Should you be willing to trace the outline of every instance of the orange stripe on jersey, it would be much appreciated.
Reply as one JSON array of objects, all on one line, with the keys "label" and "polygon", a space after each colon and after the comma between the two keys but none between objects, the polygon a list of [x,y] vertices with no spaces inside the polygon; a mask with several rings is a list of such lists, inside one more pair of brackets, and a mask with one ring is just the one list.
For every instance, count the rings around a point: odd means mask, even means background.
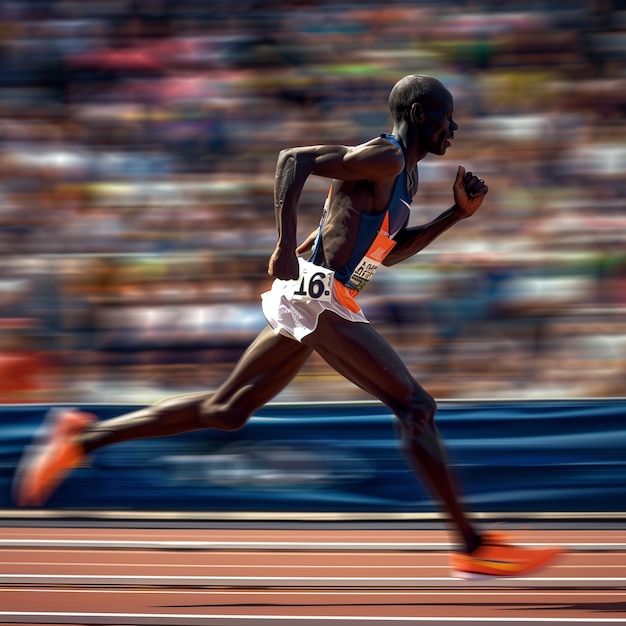
[{"label": "orange stripe on jersey", "polygon": [[335,279],[333,285],[333,289],[334,295],[339,303],[352,312],[357,313],[361,311],[361,308],[354,298],[359,292],[356,290],[350,289]]}]

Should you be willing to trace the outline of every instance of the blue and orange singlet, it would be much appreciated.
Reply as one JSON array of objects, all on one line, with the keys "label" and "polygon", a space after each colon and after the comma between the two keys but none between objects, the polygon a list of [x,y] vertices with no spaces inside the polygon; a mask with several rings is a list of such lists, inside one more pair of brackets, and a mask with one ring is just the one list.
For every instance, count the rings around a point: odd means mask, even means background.
[{"label": "blue and orange singlet", "polygon": [[[393,238],[407,222],[409,215],[409,208],[412,201],[407,173],[404,169],[396,178],[389,203],[385,211],[378,214],[361,213],[356,240],[348,261],[343,267],[334,269],[336,283],[336,295],[349,309],[360,308],[353,299],[366,285],[384,259],[395,245]],[[311,259],[314,264],[321,244],[322,227],[327,213],[326,207],[320,223],[320,229]],[[393,135],[385,134],[381,136],[401,148],[400,144]]]}]

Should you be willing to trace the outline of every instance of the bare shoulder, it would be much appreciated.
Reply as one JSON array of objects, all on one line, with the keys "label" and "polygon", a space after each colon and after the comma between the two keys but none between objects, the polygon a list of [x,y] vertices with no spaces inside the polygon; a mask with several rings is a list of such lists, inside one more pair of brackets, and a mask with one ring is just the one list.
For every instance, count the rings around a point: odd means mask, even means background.
[{"label": "bare shoulder", "polygon": [[349,148],[343,159],[346,167],[350,168],[355,167],[362,171],[368,171],[369,175],[366,177],[375,180],[379,180],[397,176],[405,166],[403,151],[395,144],[382,137],[377,137],[365,143]]},{"label": "bare shoulder", "polygon": [[381,137],[377,137],[365,143],[354,146],[330,145],[305,146],[286,149],[280,152],[277,167],[277,171],[295,165],[308,175],[312,174],[346,181],[367,179],[380,182],[396,176],[405,166],[404,157],[400,148],[391,142]]}]

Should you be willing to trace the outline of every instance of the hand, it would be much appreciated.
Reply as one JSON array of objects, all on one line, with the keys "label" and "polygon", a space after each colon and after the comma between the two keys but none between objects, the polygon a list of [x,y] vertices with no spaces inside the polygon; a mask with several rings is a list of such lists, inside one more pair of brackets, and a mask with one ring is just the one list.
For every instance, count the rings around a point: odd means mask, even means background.
[{"label": "hand", "polygon": [[471,215],[479,208],[482,203],[484,198],[488,191],[488,187],[483,180],[474,175],[472,172],[465,172],[465,168],[459,164],[455,181],[453,187],[454,198],[456,206],[462,211],[463,217],[467,217]]},{"label": "hand", "polygon": [[270,258],[268,266],[268,274],[282,280],[288,280],[297,279],[299,275],[299,266],[296,255],[293,251],[285,254],[284,250],[278,245]]}]

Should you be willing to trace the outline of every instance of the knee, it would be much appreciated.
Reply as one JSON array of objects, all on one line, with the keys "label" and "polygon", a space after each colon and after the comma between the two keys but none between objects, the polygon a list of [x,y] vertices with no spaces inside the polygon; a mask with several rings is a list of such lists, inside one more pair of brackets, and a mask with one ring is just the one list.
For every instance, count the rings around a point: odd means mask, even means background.
[{"label": "knee", "polygon": [[403,409],[398,416],[404,428],[410,432],[422,432],[428,426],[432,427],[434,423],[437,406],[435,399],[429,394],[422,390],[420,392],[412,394],[407,405]]},{"label": "knee", "polygon": [[200,406],[200,419],[206,427],[214,428],[225,431],[235,431],[241,429],[247,423],[251,416],[251,412],[244,409],[231,407],[225,404],[216,403],[211,397]]}]

